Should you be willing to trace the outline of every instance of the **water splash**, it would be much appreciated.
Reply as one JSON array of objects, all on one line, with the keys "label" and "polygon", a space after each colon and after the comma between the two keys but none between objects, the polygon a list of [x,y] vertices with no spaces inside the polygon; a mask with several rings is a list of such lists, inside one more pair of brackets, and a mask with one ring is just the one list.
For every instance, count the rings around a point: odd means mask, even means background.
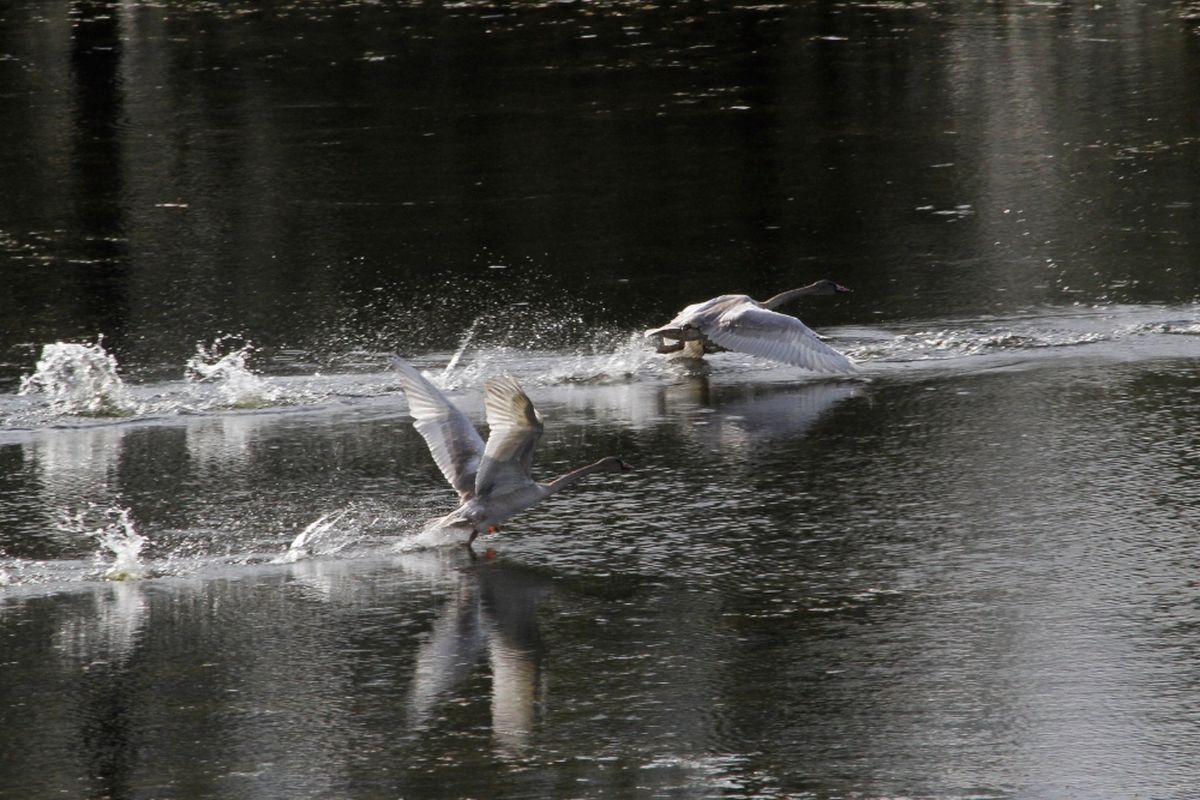
[{"label": "water splash", "polygon": [[[393,548],[398,552],[411,552],[464,544],[466,540],[465,529],[446,526],[441,524],[445,516],[441,516],[426,520],[418,531],[403,536],[393,544]],[[491,534],[486,534],[478,539],[481,543],[489,538]]]},{"label": "water splash", "polygon": [[1146,333],[1157,334],[1193,336],[1200,335],[1200,322],[1192,320],[1170,320],[1172,321],[1154,322],[1130,326],[1127,332],[1133,335]]},{"label": "water splash", "polygon": [[141,551],[149,540],[137,531],[128,508],[111,507],[100,510],[97,506],[91,505],[84,510],[73,514],[65,511],[58,527],[65,532],[81,534],[95,539],[102,548],[97,554],[98,560],[107,558],[106,553],[114,558],[102,576],[105,580],[120,581],[142,579],[150,573],[141,561]]},{"label": "water splash", "polygon": [[44,345],[33,374],[22,377],[18,395],[47,394],[51,410],[56,414],[95,417],[127,417],[138,413],[139,409],[130,397],[128,390],[118,373],[118,366],[115,358],[104,350],[101,338],[92,344],[68,343],[60,342]]},{"label": "water splash", "polygon": [[610,384],[625,383],[633,380],[637,373],[648,365],[667,363],[647,345],[642,332],[626,332],[618,334],[600,334],[592,344],[592,354],[579,354],[568,360],[561,360],[551,371],[549,380],[553,383]]},{"label": "water splash", "polygon": [[848,354],[860,361],[903,360],[936,360],[1009,351],[1019,352],[1045,348],[1062,348],[1110,341],[1116,335],[1109,331],[1082,331],[1065,329],[1003,328],[993,330],[974,328],[929,330],[900,334],[891,339],[875,341],[847,349]]},{"label": "water splash", "polygon": [[441,382],[444,385],[450,378],[454,369],[461,359],[468,346],[474,337],[483,318],[481,315],[475,319],[467,330],[460,342],[459,346],[447,364],[442,373]]},{"label": "water splash", "polygon": [[278,391],[248,367],[247,361],[254,352],[254,346],[235,335],[225,334],[217,337],[209,344],[197,343],[197,352],[185,363],[186,377],[189,382],[197,384],[204,383],[214,387],[220,400],[225,406],[242,409],[267,407],[278,399]]},{"label": "water splash", "polygon": [[311,556],[332,554],[344,548],[349,542],[350,538],[347,532],[336,527],[349,513],[348,508],[324,514],[307,526],[294,538],[286,552],[277,560],[281,563],[291,563]]},{"label": "water splash", "polygon": [[356,551],[393,543],[398,535],[412,528],[411,519],[385,506],[378,506],[372,502],[359,503],[355,502],[344,508],[323,514],[304,528],[291,542],[287,550],[272,562],[277,563],[294,563],[310,558],[339,554],[352,548]]}]

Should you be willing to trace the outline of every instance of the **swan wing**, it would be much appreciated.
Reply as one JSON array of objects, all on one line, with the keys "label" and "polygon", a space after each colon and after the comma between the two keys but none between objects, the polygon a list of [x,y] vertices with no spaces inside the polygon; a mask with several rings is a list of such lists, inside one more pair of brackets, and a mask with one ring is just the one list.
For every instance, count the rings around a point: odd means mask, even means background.
[{"label": "swan wing", "polygon": [[534,450],[543,430],[543,423],[532,403],[514,378],[507,375],[487,381],[485,403],[489,435],[476,480],[475,489],[476,496],[501,495],[532,484],[531,468]]},{"label": "swan wing", "polygon": [[688,305],[663,327],[645,330],[644,337],[649,338],[665,335],[669,337],[679,336],[685,328],[694,328],[703,331],[705,327],[714,323],[728,309],[743,303],[754,302],[746,295],[723,295],[698,303]]},{"label": "swan wing", "polygon": [[463,501],[474,495],[477,473],[486,445],[467,417],[445,397],[443,393],[410,364],[393,355],[391,364],[396,370],[408,401],[409,411],[414,419],[414,428],[422,435],[438,467]]},{"label": "swan wing", "polygon": [[721,347],[820,372],[833,373],[855,373],[856,368],[850,359],[824,342],[798,318],[768,310],[752,302],[731,307],[714,320],[708,321],[699,329],[707,338]]}]

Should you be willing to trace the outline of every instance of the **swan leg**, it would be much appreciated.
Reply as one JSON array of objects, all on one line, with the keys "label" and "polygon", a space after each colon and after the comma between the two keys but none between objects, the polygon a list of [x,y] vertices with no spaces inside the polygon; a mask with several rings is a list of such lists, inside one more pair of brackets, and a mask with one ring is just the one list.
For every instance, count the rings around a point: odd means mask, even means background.
[{"label": "swan leg", "polygon": [[473,543],[479,534],[478,530],[473,528],[470,535],[466,545],[468,549],[472,549]]}]

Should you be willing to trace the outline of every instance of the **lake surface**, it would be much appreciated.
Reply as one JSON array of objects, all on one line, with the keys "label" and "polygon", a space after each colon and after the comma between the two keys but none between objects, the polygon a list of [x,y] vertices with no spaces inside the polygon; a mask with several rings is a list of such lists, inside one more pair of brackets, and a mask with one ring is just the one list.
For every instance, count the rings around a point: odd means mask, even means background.
[{"label": "lake surface", "polygon": [[[1200,13],[1188,3],[481,4],[37,2],[17,0],[0,11],[0,259],[7,285],[0,312],[0,798],[1190,798],[1200,755],[1200,363]],[[534,473],[546,479],[613,453],[637,471],[597,477],[524,513],[468,549],[423,525],[455,505],[386,366],[390,351],[412,359],[482,428],[484,381],[508,371],[523,384],[547,422]],[[828,276],[855,291],[789,307],[860,366],[843,380],[725,352],[698,366],[657,356],[640,338],[688,303],[730,291],[762,297]]]}]

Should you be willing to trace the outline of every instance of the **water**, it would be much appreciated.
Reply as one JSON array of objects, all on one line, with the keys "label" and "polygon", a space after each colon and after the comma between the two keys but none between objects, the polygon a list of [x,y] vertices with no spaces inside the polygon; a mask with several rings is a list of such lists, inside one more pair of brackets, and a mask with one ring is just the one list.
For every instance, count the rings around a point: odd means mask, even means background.
[{"label": "water", "polygon": [[[1200,310],[1196,17],[1187,3],[650,5],[404,5],[310,1],[282,4],[12,3],[0,33],[0,174],[0,258],[8,286],[0,312],[0,797],[443,797],[1182,798],[1194,796],[1200,732],[1196,658]],[[393,350],[416,363],[482,428],[485,379],[509,371],[524,385],[547,423],[534,470],[547,479],[611,453],[637,465],[636,473],[594,476],[465,547],[422,526],[454,505],[386,365]],[[737,290],[764,297],[826,276],[855,290],[790,308],[861,366],[857,377],[831,380],[728,352],[700,366],[656,356],[637,335],[695,300]]]}]

